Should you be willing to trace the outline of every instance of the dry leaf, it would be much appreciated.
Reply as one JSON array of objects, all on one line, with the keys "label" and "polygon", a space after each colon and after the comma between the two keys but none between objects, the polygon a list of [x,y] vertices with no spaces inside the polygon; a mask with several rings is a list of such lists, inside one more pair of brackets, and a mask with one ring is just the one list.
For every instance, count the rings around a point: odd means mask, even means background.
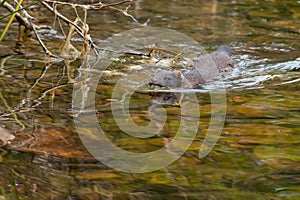
[{"label": "dry leaf", "polygon": [[5,144],[3,145],[7,144],[7,142],[14,139],[15,137],[14,135],[10,133],[11,132],[1,127],[0,128],[0,140]]}]

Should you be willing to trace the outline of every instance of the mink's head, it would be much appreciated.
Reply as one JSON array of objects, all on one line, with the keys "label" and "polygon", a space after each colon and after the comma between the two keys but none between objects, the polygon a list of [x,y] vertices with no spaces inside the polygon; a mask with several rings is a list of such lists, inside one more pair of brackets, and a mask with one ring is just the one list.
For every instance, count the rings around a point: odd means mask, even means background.
[{"label": "mink's head", "polygon": [[228,46],[220,46],[217,50],[212,52],[213,53],[203,55],[199,57],[194,66],[198,69],[199,72],[201,72],[201,76],[205,79],[206,82],[209,82],[215,79],[220,75],[222,76],[226,76],[230,75],[235,67],[235,62],[231,57],[231,48]]},{"label": "mink's head", "polygon": [[183,78],[183,76],[181,72],[179,71],[170,71],[157,69],[155,73],[151,80],[150,79],[149,85],[152,86],[152,85],[162,87],[176,88],[181,86]]},{"label": "mink's head", "polygon": [[229,56],[232,56],[231,49],[229,46],[225,45],[222,45],[218,47],[219,48],[212,53],[214,53],[225,54]]}]

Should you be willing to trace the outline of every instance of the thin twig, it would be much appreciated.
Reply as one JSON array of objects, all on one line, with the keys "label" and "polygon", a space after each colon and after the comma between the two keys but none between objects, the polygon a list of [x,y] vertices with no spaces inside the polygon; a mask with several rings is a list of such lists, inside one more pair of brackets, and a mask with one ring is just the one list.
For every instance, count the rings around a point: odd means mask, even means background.
[{"label": "thin twig", "polygon": [[77,4],[66,2],[57,1],[51,0],[44,0],[44,2],[58,4],[63,5],[67,5],[73,7],[79,7],[87,9],[101,9],[109,7],[111,7],[127,3],[134,3],[134,0],[124,0],[119,2],[107,4],[104,4],[101,2],[94,4],[85,5],[83,4]]},{"label": "thin twig", "polygon": [[66,39],[66,35],[62,26],[60,18],[56,19],[58,20],[58,23],[61,31],[63,35],[64,39]]},{"label": "thin twig", "polygon": [[39,43],[45,52],[45,53],[51,57],[57,58],[59,57],[51,53],[48,49],[44,44],[36,30],[35,26],[32,21],[32,19],[29,19],[29,21],[33,29],[32,29]]},{"label": "thin twig", "polygon": [[126,16],[129,17],[135,22],[140,25],[144,26],[146,25],[148,21],[146,23],[142,24],[134,17],[130,14],[128,13],[128,9],[129,9],[131,5],[127,6],[128,7],[124,10],[113,7],[115,6],[127,3],[133,3],[136,1],[132,0],[124,0],[119,2],[108,4],[104,4],[100,2],[96,4],[91,4],[87,5],[81,4],[75,4],[67,2],[63,2],[51,0],[46,0],[43,2],[47,2],[52,3],[55,5],[59,4],[62,5],[67,5],[73,7],[75,10],[76,15],[78,16],[77,12],[76,7],[80,7],[84,9],[88,9],[97,10],[105,8],[109,8],[117,11],[120,12]]},{"label": "thin twig", "polygon": [[113,7],[109,7],[109,8],[120,12],[124,15],[131,18],[133,21],[140,25],[144,25],[140,23],[135,17],[128,13],[128,8],[129,10],[130,6],[131,5],[127,6],[125,10],[120,9]]},{"label": "thin twig", "polygon": [[[46,1],[42,1],[41,3],[49,10],[54,13],[55,11],[57,15],[57,16],[67,23],[68,24],[70,24],[75,27],[76,32],[84,39],[84,36],[82,28],[73,22],[71,21],[66,17],[60,13],[54,10],[51,6],[46,3]],[[97,47],[97,46],[92,40],[91,38],[89,41],[93,47]]]},{"label": "thin twig", "polygon": [[19,10],[15,10],[15,8],[10,4],[6,2],[3,1],[5,0],[0,0],[0,3],[3,3],[3,7],[7,9],[7,10],[11,12],[11,13],[7,15],[0,18],[0,21],[6,17],[7,17],[13,14],[14,13],[16,13],[15,17],[19,23],[27,28],[27,29],[32,30],[32,28],[29,21],[28,22],[28,18],[23,17],[19,12],[19,11],[24,10],[29,7],[38,3],[39,1],[36,2],[25,7],[21,7]]},{"label": "thin twig", "polygon": [[13,56],[14,55],[10,55],[10,56],[5,57],[1,59],[0,64],[0,75],[4,74],[6,70],[4,69],[5,67],[5,62]]},{"label": "thin twig", "polygon": [[[2,40],[6,34],[6,33],[17,13],[15,12],[14,12],[6,25],[6,26],[2,33],[0,37],[0,41],[2,41]],[[19,10],[19,9],[21,5],[23,0],[20,0],[17,5],[14,11]]]}]

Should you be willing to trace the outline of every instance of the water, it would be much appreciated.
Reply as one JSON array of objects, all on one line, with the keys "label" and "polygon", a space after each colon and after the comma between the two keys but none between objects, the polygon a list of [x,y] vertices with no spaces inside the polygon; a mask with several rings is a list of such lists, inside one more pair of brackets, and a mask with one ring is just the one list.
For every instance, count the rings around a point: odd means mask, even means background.
[{"label": "water", "polygon": [[[225,80],[227,108],[227,115],[221,135],[213,149],[205,158],[199,159],[198,155],[211,119],[211,98],[206,88],[196,91],[200,112],[199,130],[188,150],[175,163],[153,172],[140,174],[120,172],[103,164],[91,156],[81,142],[76,131],[73,118],[79,111],[72,106],[73,81],[79,76],[95,74],[102,72],[85,69],[79,60],[72,62],[49,62],[44,56],[38,44],[31,40],[20,42],[16,49],[24,54],[15,54],[12,50],[17,39],[15,35],[9,33],[0,46],[1,59],[0,76],[0,91],[3,96],[0,101],[0,111],[1,125],[17,137],[1,149],[0,164],[0,199],[251,199],[299,199],[300,193],[299,181],[300,155],[298,146],[300,141],[299,84],[300,53],[299,42],[299,1],[189,1],[139,1],[129,10],[142,24],[148,20],[148,26],[169,28],[185,34],[198,42],[206,51],[212,51],[222,44],[226,44],[232,47],[237,67],[233,75]],[[121,98],[122,90],[117,90],[115,98],[111,96],[115,84],[119,79],[133,72],[139,72],[145,77],[159,66],[148,64],[149,57],[130,54],[113,54],[118,57],[106,70],[96,87],[95,114],[103,130],[111,141],[124,150],[140,153],[154,151],[163,147],[175,136],[180,126],[182,114],[178,103],[185,103],[190,94],[195,91],[187,90],[175,90],[173,94],[168,90],[160,89],[157,94],[145,84],[134,92],[130,100],[130,116],[139,126],[147,126],[150,122],[149,110],[161,111],[153,101],[173,104],[164,106],[167,116],[167,120],[159,134],[149,138],[134,138],[123,133],[113,117],[111,104],[118,103]],[[104,40],[113,35],[139,26],[130,19],[115,11],[90,11],[88,17],[92,35],[100,46],[109,43]],[[51,33],[43,37],[51,51],[57,54],[62,38]],[[43,11],[39,22],[51,25],[53,17],[48,13]],[[138,42],[134,47],[136,52],[148,53],[154,45],[140,46]],[[93,113],[93,107],[86,105],[85,114],[87,121]],[[187,59],[179,62],[174,68],[180,68],[191,60]],[[84,129],[87,137],[93,137],[90,127]],[[175,56],[174,52],[164,52],[168,57]],[[80,48],[80,39],[73,44]],[[195,51],[195,47],[190,46],[187,50]],[[162,124],[160,120],[155,120],[157,126]],[[69,10],[67,15],[74,15],[73,11]],[[11,30],[16,30],[18,25],[14,25]],[[45,8],[35,8],[39,11]]]}]

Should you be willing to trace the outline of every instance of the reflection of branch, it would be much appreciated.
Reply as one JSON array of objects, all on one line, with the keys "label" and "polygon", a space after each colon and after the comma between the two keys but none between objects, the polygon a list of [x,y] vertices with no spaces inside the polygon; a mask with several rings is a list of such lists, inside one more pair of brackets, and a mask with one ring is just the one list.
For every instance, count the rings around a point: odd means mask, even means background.
[{"label": "reflection of branch", "polygon": [[[37,78],[32,86],[28,90],[26,98],[22,100],[20,104],[13,110],[10,111],[11,113],[15,115],[16,112],[26,112],[30,111],[42,103],[41,100],[45,98],[47,94],[59,88],[61,88],[67,86],[67,84],[58,85],[60,81],[57,84],[57,85],[45,91],[36,99],[32,99],[32,97],[31,97],[33,89],[38,85],[42,78],[44,78],[48,70],[51,66],[51,63],[48,63],[45,67],[45,69],[43,70],[41,75]],[[11,114],[9,114],[3,114],[0,116],[7,116]],[[27,102],[28,104],[24,110],[24,106]],[[1,99],[1,95],[0,97]]]},{"label": "reflection of branch", "polygon": [[41,96],[35,101],[37,102],[30,107],[32,108],[36,107],[42,103],[41,100],[46,97],[47,94],[57,89],[68,86],[70,84],[62,84],[64,85],[59,85],[49,89],[43,92]]},{"label": "reflection of branch", "polygon": [[5,57],[1,59],[0,64],[0,75],[4,74],[6,70],[4,69],[5,67],[5,63],[8,59],[12,57],[12,55]]},{"label": "reflection of branch", "polygon": [[34,89],[39,82],[45,75],[48,69],[50,68],[51,64],[47,64],[45,68],[40,76],[40,77],[37,78],[34,83],[29,89],[27,92],[27,94],[26,98],[22,100],[20,104],[16,107],[17,109],[17,110],[21,108],[27,103],[31,101],[31,97],[33,89]]},{"label": "reflection of branch", "polygon": [[[47,94],[57,89],[62,88],[70,85],[68,84],[62,84],[64,85],[59,85],[49,89],[43,92],[41,96],[36,100],[34,101],[36,102],[31,105],[27,107],[29,108],[21,109],[20,107],[17,109],[11,110],[11,113],[5,113],[0,115],[0,117],[6,117],[11,115],[11,114],[15,116],[16,116],[16,113],[22,113],[31,111],[42,103],[41,100],[45,98]],[[1,99],[1,95],[0,97]]]},{"label": "reflection of branch", "polygon": [[21,127],[20,131],[24,130],[25,129],[25,125],[19,120],[16,114],[11,108],[8,104],[6,100],[3,96],[1,92],[0,93],[0,98],[3,102],[7,110],[13,115],[15,120]]}]

